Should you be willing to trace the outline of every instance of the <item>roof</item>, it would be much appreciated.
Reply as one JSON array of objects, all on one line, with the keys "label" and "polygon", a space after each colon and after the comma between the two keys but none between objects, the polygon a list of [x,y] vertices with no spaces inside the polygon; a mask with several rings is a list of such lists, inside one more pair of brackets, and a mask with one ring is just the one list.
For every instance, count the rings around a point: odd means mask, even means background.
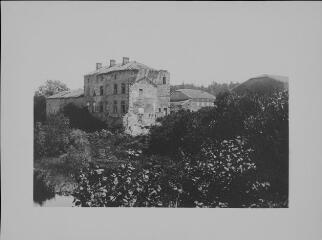
[{"label": "roof", "polygon": [[181,101],[189,99],[215,99],[215,96],[212,95],[207,92],[195,89],[179,89],[177,90],[171,94],[171,101]]},{"label": "roof", "polygon": [[51,99],[66,98],[76,98],[84,96],[84,90],[82,89],[79,89],[75,90],[71,90],[60,92],[51,96],[47,97],[47,99]]},{"label": "roof", "polygon": [[171,102],[170,105],[173,106],[178,106],[183,105],[191,101],[191,99],[189,99],[187,100],[179,101]]},{"label": "roof", "polygon": [[103,67],[99,69],[84,75],[102,74],[116,71],[131,70],[136,70],[147,69],[156,70],[152,68],[141,63],[135,61],[131,61],[125,64],[119,63],[121,64],[117,64],[111,67],[109,66],[103,66]]}]

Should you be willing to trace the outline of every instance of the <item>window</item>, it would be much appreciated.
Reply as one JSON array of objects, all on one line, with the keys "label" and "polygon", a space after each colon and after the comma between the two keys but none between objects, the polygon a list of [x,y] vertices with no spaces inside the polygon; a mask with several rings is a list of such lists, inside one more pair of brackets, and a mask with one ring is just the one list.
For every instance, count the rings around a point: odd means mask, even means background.
[{"label": "window", "polygon": [[93,96],[96,96],[95,90],[93,90]]},{"label": "window", "polygon": [[105,88],[105,94],[108,94],[109,85],[106,85]]},{"label": "window", "polygon": [[125,101],[121,101],[121,111],[122,113],[126,113],[126,110]]},{"label": "window", "polygon": [[103,112],[103,102],[100,102],[99,105],[99,112]]},{"label": "window", "polygon": [[163,77],[163,84],[166,84],[166,77]]},{"label": "window", "polygon": [[113,108],[113,113],[117,113],[117,101],[114,101]]},{"label": "window", "polygon": [[114,84],[114,94],[117,94],[118,90],[118,88],[117,84]]},{"label": "window", "polygon": [[164,112],[166,116],[167,114],[167,108],[164,108]]},{"label": "window", "polygon": [[90,102],[87,102],[86,106],[87,105],[88,112],[89,110],[90,112]]},{"label": "window", "polygon": [[106,101],[105,106],[106,111],[109,112],[109,108],[108,101]]},{"label": "window", "polygon": [[124,94],[126,93],[126,88],[125,83],[122,83],[121,86],[121,93]]},{"label": "window", "polygon": [[161,112],[161,108],[159,108],[159,112]]},{"label": "window", "polygon": [[139,89],[139,96],[142,96],[143,94],[143,89]]},{"label": "window", "polygon": [[114,79],[116,80],[116,76],[117,77],[115,73],[114,75]]},{"label": "window", "polygon": [[103,86],[100,86],[100,95],[102,96],[104,92],[103,91]]}]

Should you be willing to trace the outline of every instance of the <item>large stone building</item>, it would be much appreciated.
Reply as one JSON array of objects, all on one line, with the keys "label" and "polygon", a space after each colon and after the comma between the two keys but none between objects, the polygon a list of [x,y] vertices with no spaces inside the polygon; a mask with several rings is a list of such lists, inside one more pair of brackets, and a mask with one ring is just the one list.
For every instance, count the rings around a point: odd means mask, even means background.
[{"label": "large stone building", "polygon": [[171,93],[171,111],[177,111],[183,109],[193,111],[197,111],[203,107],[212,106],[214,106],[215,96],[203,91],[194,89],[179,89]]},{"label": "large stone building", "polygon": [[84,101],[90,112],[99,118],[103,120],[115,119],[123,122],[126,132],[132,135],[145,134],[147,131],[146,127],[155,124],[156,118],[166,115],[170,112],[170,75],[168,71],[164,70],[157,70],[135,61],[129,61],[129,58],[124,57],[122,63],[117,64],[115,60],[110,60],[109,65],[103,67],[101,63],[96,63],[96,70],[84,76]]}]

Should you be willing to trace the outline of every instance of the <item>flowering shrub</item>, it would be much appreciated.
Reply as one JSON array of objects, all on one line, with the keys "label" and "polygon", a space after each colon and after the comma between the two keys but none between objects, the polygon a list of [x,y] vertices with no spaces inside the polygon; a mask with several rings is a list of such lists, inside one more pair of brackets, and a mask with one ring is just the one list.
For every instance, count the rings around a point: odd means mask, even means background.
[{"label": "flowering shrub", "polygon": [[[97,166],[90,166],[82,170],[77,180],[79,184],[77,189],[74,193],[75,201],[76,206],[101,207],[105,206],[112,207],[224,207],[236,207],[249,206],[257,197],[261,196],[260,192],[269,190],[269,184],[261,182],[254,178],[252,174],[256,167],[252,160],[253,150],[246,146],[246,141],[239,138],[230,140],[225,140],[217,144],[205,144],[201,153],[197,156],[183,156],[182,162],[171,165],[146,165],[142,167],[138,167],[131,163],[125,164],[118,168],[114,169],[102,169]],[[243,197],[236,201],[235,195],[239,195]]]}]

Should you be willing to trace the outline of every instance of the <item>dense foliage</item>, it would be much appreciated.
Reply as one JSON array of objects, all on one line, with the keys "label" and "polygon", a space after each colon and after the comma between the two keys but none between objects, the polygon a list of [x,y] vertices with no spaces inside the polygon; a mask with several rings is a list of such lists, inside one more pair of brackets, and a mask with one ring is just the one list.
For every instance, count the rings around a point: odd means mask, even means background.
[{"label": "dense foliage", "polygon": [[186,84],[174,85],[170,86],[170,91],[174,91],[178,89],[193,89],[205,91],[216,96],[223,93],[228,92],[240,84],[238,83],[230,82],[229,84],[225,83],[221,83],[213,82],[208,86],[207,87],[203,86],[197,86],[193,84]]},{"label": "dense foliage", "polygon": [[[217,96],[214,107],[205,107],[196,112],[182,110],[158,119],[156,125],[150,128],[150,133],[146,136],[131,137],[123,132],[123,128],[118,121],[103,122],[92,116],[88,111],[71,104],[64,107],[63,112],[45,117],[45,97],[67,89],[66,85],[53,81],[48,81],[45,85],[39,88],[35,95],[34,155],[38,165],[71,178],[75,177],[78,184],[74,194],[76,206],[177,207],[288,207],[289,148],[288,91],[267,92],[267,94],[247,93],[240,95],[228,91],[238,85],[233,83],[221,85],[214,83],[207,88],[193,86],[188,88],[202,89]],[[44,173],[35,169],[34,174],[35,193],[34,198],[43,201],[43,196],[53,196],[53,186],[49,184]],[[217,88],[216,92],[211,91],[212,87]],[[172,90],[177,88],[173,85]]]},{"label": "dense foliage", "polygon": [[[129,207],[257,207],[270,206],[272,200],[268,197],[270,185],[268,182],[262,180],[256,176],[256,166],[251,158],[253,150],[247,147],[241,137],[234,140],[225,140],[219,143],[206,145],[201,153],[193,157],[183,156],[183,161],[174,165],[162,164],[164,165],[148,164],[140,168],[136,164],[129,163],[115,169],[104,169],[93,166],[83,169],[78,179],[79,185],[74,194],[76,206],[84,206],[99,207],[103,206],[116,207],[124,206]],[[280,201],[279,206],[287,203]]]},{"label": "dense foliage", "polygon": [[55,196],[54,188],[52,185],[47,182],[45,173],[37,170],[34,170],[33,183],[33,190],[34,188],[33,195],[34,202],[41,203],[46,200],[51,198]]},{"label": "dense foliage", "polygon": [[288,191],[288,92],[278,92],[268,96],[260,95],[249,95],[239,96],[234,94],[226,93],[219,95],[215,103],[215,107],[204,108],[197,112],[180,111],[169,115],[159,120],[159,124],[151,128],[149,139],[148,150],[138,153],[136,158],[148,160],[139,163],[128,156],[129,163],[117,168],[105,168],[89,166],[83,169],[78,179],[79,185],[74,194],[77,206],[139,206],[162,207],[287,207]]},{"label": "dense foliage", "polygon": [[36,96],[43,96],[47,97],[51,96],[60,92],[69,90],[69,88],[63,83],[57,80],[47,80],[44,84],[39,87],[35,93]]},{"label": "dense foliage", "polygon": [[70,142],[69,136],[71,130],[69,124],[69,119],[65,117],[61,114],[49,115],[44,125],[43,123],[37,122],[34,128],[34,157],[37,158],[44,156],[57,156],[61,154],[66,152],[69,145],[69,140]]}]

